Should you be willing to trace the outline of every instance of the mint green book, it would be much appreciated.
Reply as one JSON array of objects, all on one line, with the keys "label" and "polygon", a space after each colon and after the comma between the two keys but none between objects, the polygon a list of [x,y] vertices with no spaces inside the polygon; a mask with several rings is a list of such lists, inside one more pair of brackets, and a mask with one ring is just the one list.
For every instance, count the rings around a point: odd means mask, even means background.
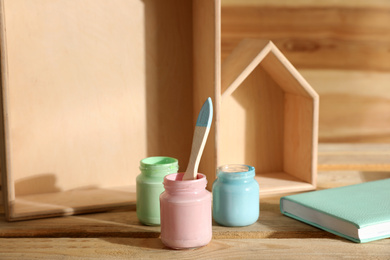
[{"label": "mint green book", "polygon": [[280,200],[280,210],[285,215],[327,231],[358,243],[363,243],[371,241],[390,237],[390,178],[387,179],[363,183],[355,185],[341,187],[299,194],[282,197]]}]

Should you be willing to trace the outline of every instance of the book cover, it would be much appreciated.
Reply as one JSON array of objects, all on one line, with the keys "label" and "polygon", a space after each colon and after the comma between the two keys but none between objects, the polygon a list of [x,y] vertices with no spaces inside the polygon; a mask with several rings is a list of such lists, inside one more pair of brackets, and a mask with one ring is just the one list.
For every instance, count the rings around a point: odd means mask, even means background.
[{"label": "book cover", "polygon": [[390,237],[390,179],[386,179],[347,186],[311,192],[282,197],[280,200],[280,209],[283,214],[311,225],[343,237],[358,243],[362,243]]}]

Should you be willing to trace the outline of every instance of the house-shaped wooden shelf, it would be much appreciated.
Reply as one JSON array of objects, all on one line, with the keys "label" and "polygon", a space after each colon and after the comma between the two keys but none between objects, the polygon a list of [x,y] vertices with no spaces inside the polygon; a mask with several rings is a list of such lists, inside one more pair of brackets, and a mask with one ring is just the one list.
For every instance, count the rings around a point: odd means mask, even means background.
[{"label": "house-shaped wooden shelf", "polygon": [[242,41],[232,53],[222,64],[221,87],[221,98],[217,105],[216,138],[217,149],[216,156],[218,165],[236,163],[242,163],[255,166],[256,172],[256,178],[259,183],[261,195],[310,190],[315,188],[316,181],[317,148],[319,96],[271,41],[247,39]]}]

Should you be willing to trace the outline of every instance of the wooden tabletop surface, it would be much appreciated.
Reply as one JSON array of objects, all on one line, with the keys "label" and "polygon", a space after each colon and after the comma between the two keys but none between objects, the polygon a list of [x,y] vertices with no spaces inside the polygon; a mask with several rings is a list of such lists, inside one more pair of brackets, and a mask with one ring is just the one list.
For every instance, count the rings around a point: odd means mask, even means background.
[{"label": "wooden tabletop surface", "polygon": [[[354,243],[287,217],[281,214],[279,208],[279,202],[280,196],[261,198],[260,203],[261,212],[258,220],[255,224],[245,227],[223,227],[213,223],[213,238],[209,245],[201,248],[188,250],[172,250],[164,246],[160,239],[160,226],[145,226],[139,223],[134,206],[127,209],[101,213],[15,222],[5,222],[3,212],[0,216],[0,259],[96,259],[129,258],[140,259],[151,258],[172,259],[280,259],[325,259],[342,257],[356,259],[390,259],[390,239],[386,239],[363,244]],[[320,146],[319,157],[319,167],[335,169],[339,168],[348,170],[318,171],[318,189],[323,189],[353,184],[380,179],[390,178],[390,170],[386,168],[385,160],[380,156],[376,157],[372,147],[367,146],[368,156],[362,161],[361,146],[356,147],[348,145],[343,147],[331,150],[331,146]],[[381,171],[359,171],[347,165],[357,166],[354,160],[367,165],[382,165]],[[335,165],[330,158],[335,157],[335,152],[341,157],[347,158],[347,164],[342,165],[339,158]],[[384,149],[381,153],[378,147],[378,153],[388,155],[388,150]],[[346,151],[355,147],[355,153]]]}]

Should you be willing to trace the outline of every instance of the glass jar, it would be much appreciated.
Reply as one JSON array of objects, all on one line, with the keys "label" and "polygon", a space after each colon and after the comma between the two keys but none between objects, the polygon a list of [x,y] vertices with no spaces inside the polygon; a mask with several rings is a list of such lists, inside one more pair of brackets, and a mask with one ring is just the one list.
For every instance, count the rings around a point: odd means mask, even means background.
[{"label": "glass jar", "polygon": [[184,173],[166,175],[164,182],[165,191],[160,195],[161,225],[161,239],[164,245],[175,249],[194,248],[207,245],[211,240],[212,234],[211,193],[206,190],[207,179],[205,175],[198,173],[196,180],[182,180]]},{"label": "glass jar", "polygon": [[217,179],[214,181],[212,189],[213,197],[213,218],[218,223],[225,226],[245,226],[250,225],[256,222],[259,216],[260,205],[259,202],[259,186],[257,182],[254,178],[255,174],[255,168],[251,166],[238,164],[219,166],[217,172]]},{"label": "glass jar", "polygon": [[136,206],[136,210],[137,216],[141,223],[148,225],[160,225],[160,211],[159,196],[164,190],[163,181],[165,176],[172,173],[177,173],[178,169],[178,160],[170,157],[149,157],[140,161],[140,166],[141,174],[138,175],[136,179],[136,193],[137,197]]}]

